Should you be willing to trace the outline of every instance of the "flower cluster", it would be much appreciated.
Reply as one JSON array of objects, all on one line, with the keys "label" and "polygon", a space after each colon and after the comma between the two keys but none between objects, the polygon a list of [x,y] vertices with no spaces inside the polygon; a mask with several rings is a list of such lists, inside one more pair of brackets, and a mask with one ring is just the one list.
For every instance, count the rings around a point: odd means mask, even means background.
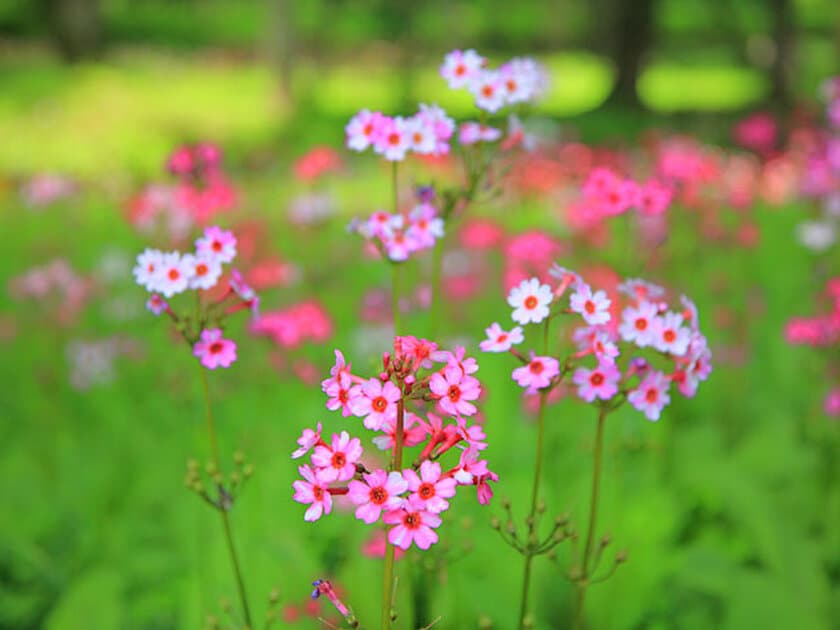
[{"label": "flower cluster", "polygon": [[440,69],[440,74],[452,89],[466,88],[473,96],[477,107],[492,114],[509,105],[531,102],[544,92],[546,85],[546,75],[538,63],[531,58],[514,58],[496,69],[488,68],[486,59],[472,49],[463,51],[455,50],[446,55]]},{"label": "flower cluster", "polygon": [[401,213],[392,214],[382,210],[374,212],[364,221],[354,220],[348,230],[357,232],[374,245],[381,254],[394,262],[406,261],[413,253],[432,248],[437,240],[444,236],[444,221],[438,214],[437,208],[430,201],[421,200],[406,216]]},{"label": "flower cluster", "polygon": [[[563,314],[581,318],[571,333],[576,349],[564,362],[548,354],[538,355],[532,350],[527,357],[512,347],[524,341],[523,329],[518,326],[507,332],[496,322],[486,330],[487,338],[480,346],[486,352],[511,352],[523,364],[512,372],[512,378],[529,393],[553,389],[570,372],[578,396],[587,402],[599,401],[617,406],[626,400],[650,420],[657,421],[663,409],[670,401],[670,390],[673,383],[685,397],[693,397],[700,382],[707,378],[711,370],[711,354],[705,338],[699,330],[696,307],[686,297],[681,298],[681,308],[672,311],[663,299],[665,292],[661,287],[636,279],[626,281],[618,289],[627,300],[622,309],[617,296],[610,297],[604,290],[593,290],[578,274],[555,265],[549,273],[555,281],[551,286],[534,277],[513,288],[508,297],[512,319],[520,325],[545,322],[550,318]],[[657,369],[651,360],[640,354],[642,350],[652,351],[664,360],[665,367]],[[591,358],[595,360],[593,365],[584,364]],[[562,297],[568,293],[568,302]]]},{"label": "flower cluster", "polygon": [[[198,312],[178,315],[166,300],[187,290],[206,291],[216,288],[223,272],[223,265],[232,262],[236,255],[236,238],[231,232],[212,226],[205,229],[204,234],[195,241],[195,251],[190,253],[170,252],[148,249],[138,255],[133,274],[137,283],[151,293],[146,303],[147,309],[157,316],[165,312],[176,324],[179,331],[192,347],[194,354],[206,368],[229,367],[236,359],[236,343],[223,337],[221,327],[224,317],[248,308],[257,317],[260,299],[236,269],[231,271],[226,287],[215,301],[206,304],[197,296]],[[236,301],[229,304],[231,298]]]},{"label": "flower cluster", "polygon": [[[340,351],[336,350],[336,362],[322,386],[330,410],[341,410],[343,416],[361,418],[363,426],[377,434],[372,441],[379,449],[392,451],[392,465],[386,469],[364,460],[362,442],[345,431],[335,433],[328,439],[322,435],[322,425],[304,431],[292,456],[297,459],[311,452],[310,463],[299,467],[302,479],[294,482],[295,500],[308,506],[304,518],[312,522],[331,512],[334,496],[344,496],[355,508],[356,517],[368,524],[382,522],[390,526],[387,539],[396,547],[407,549],[413,544],[424,550],[438,540],[437,529],[459,486],[476,486],[479,503],[487,504],[494,494],[488,483],[499,479],[480,455],[487,446],[483,428],[468,421],[478,412],[474,402],[480,397],[481,385],[473,374],[479,369],[475,359],[465,357],[463,347],[452,352],[439,349],[436,343],[403,335],[394,339],[394,352],[383,354],[383,370],[378,376],[366,378],[353,374]],[[402,467],[402,447],[422,447],[410,467]],[[440,460],[451,450],[459,455],[449,466],[443,466]]]},{"label": "flower cluster", "polygon": [[402,161],[409,152],[421,155],[445,155],[449,153],[449,142],[455,131],[455,123],[440,106],[420,104],[418,113],[409,117],[391,117],[378,112],[372,112],[366,109],[359,112],[350,120],[346,127],[346,144],[349,149],[360,152],[370,148],[376,153],[393,162]]}]

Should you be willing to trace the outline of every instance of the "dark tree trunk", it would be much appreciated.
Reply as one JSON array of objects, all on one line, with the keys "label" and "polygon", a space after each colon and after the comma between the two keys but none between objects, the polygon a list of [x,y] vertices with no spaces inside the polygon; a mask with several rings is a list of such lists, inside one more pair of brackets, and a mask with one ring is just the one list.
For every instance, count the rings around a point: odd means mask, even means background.
[{"label": "dark tree trunk", "polygon": [[609,104],[633,107],[640,107],[636,85],[642,69],[645,57],[652,45],[654,36],[654,16],[655,0],[616,0],[613,4],[612,16],[613,20],[611,57],[617,72],[616,82],[608,100]]},{"label": "dark tree trunk", "polygon": [[795,24],[795,17],[793,4],[792,0],[771,0],[770,7],[772,12],[773,36],[775,47],[775,56],[771,68],[771,97],[774,108],[781,112],[789,110],[792,103],[792,80],[794,64]]},{"label": "dark tree trunk", "polygon": [[293,91],[294,57],[295,52],[293,2],[289,0],[272,0],[271,7],[270,31],[267,44],[270,58],[277,74],[279,93],[279,97],[286,106],[293,109],[295,104]]},{"label": "dark tree trunk", "polygon": [[41,0],[41,6],[53,43],[64,58],[69,61],[74,61],[95,56],[100,52],[103,41],[102,23],[100,9],[100,0]]}]

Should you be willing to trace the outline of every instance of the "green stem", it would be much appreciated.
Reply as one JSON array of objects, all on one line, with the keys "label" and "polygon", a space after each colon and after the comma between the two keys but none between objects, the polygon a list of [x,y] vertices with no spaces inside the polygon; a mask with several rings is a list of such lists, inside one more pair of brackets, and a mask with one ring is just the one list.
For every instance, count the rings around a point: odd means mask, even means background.
[{"label": "green stem", "polygon": [[575,624],[575,628],[581,628],[586,590],[589,579],[589,564],[596,527],[599,500],[601,469],[605,420],[608,414],[606,407],[601,407],[598,418],[595,439],[593,473],[588,526],[582,561],[582,570],[578,587],[578,591]]},{"label": "green stem", "polygon": [[[391,615],[393,608],[394,580],[394,571],[395,549],[388,539],[386,530],[386,549],[383,574],[383,589],[381,615],[381,630],[389,630],[391,626]],[[395,440],[390,471],[401,470],[402,466],[404,435],[404,402],[401,398],[397,404],[397,412]]]},{"label": "green stem", "polygon": [[[227,545],[236,582],[245,622],[248,628],[253,628],[248,600],[241,569],[233,540],[233,536],[228,513],[224,507],[219,509],[223,524]],[[211,445],[212,460],[217,471],[221,470],[217,436],[210,398],[209,387],[205,368],[200,366],[201,376],[206,412],[206,422]]]},{"label": "green stem", "polygon": [[442,289],[441,285],[442,279],[443,239],[438,239],[434,247],[432,257],[431,297],[430,314],[430,324],[429,339],[436,339],[442,299]]},{"label": "green stem", "polygon": [[394,333],[395,335],[399,335],[402,328],[401,323],[401,317],[399,301],[399,294],[400,288],[399,284],[400,276],[400,263],[394,263],[391,263],[392,269],[392,306]]}]

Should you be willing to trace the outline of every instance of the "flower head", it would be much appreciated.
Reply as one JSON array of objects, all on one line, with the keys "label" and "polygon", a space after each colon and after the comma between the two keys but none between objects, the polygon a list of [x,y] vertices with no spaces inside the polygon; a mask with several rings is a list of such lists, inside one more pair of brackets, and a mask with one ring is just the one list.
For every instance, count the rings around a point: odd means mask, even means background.
[{"label": "flower head", "polygon": [[408,484],[399,471],[388,472],[380,469],[362,475],[364,481],[353,480],[349,484],[348,499],[357,506],[355,516],[366,523],[371,524],[378,521],[382,512],[395,510],[401,508],[405,500],[401,497],[408,489]]},{"label": "flower head", "polygon": [[603,400],[610,400],[618,391],[618,383],[622,375],[614,364],[602,363],[593,369],[579,368],[574,372],[573,381],[578,387],[578,395],[587,402],[592,402],[597,398]]},{"label": "flower head", "polygon": [[193,355],[201,359],[201,364],[208,369],[215,369],[219,367],[228,368],[237,359],[236,344],[231,340],[223,338],[221,329],[203,329],[200,338],[193,347]]},{"label": "flower head", "polygon": [[197,254],[208,258],[217,260],[220,263],[231,263],[236,256],[237,252],[236,246],[237,240],[232,232],[223,230],[216,226],[210,226],[205,229],[204,235],[196,240],[195,244]]},{"label": "flower head", "polygon": [[528,388],[532,390],[545,388],[549,386],[553,378],[559,375],[559,362],[555,359],[551,357],[541,356],[534,356],[532,352],[531,360],[527,364],[513,370],[512,377],[520,386]]},{"label": "flower head", "polygon": [[539,279],[532,278],[523,281],[511,290],[507,299],[509,305],[514,308],[512,315],[513,320],[520,324],[524,325],[530,322],[539,323],[549,315],[549,305],[552,301],[553,297],[552,291],[549,285],[540,283]]},{"label": "flower head", "polygon": [[334,434],[330,445],[318,444],[315,448],[311,459],[313,464],[317,467],[316,472],[319,479],[325,482],[346,481],[352,478],[356,472],[356,465],[363,452],[359,438],[350,438],[348,432],[343,431],[339,434]]},{"label": "flower head", "polygon": [[445,511],[449,506],[448,499],[455,495],[457,485],[455,479],[443,476],[441,467],[439,463],[426,460],[420,466],[419,475],[412,469],[403,470],[403,475],[408,484],[408,489],[412,492],[410,499],[414,505],[420,506],[432,513],[439,513]]},{"label": "flower head", "polygon": [[480,349],[485,352],[506,352],[510,350],[512,346],[521,343],[524,339],[522,332],[522,328],[518,326],[514,327],[510,332],[504,331],[499,324],[494,322],[491,326],[484,330],[488,337],[479,344]]},{"label": "flower head", "polygon": [[651,370],[637,387],[628,394],[628,401],[638,410],[644,413],[647,418],[652,421],[657,421],[663,408],[670,402],[669,389],[670,381],[666,375],[659,371]]},{"label": "flower head", "polygon": [[590,287],[582,283],[577,286],[575,291],[570,298],[570,307],[572,311],[579,313],[583,317],[587,324],[594,325],[599,325],[606,324],[610,319],[609,309],[611,301],[603,290],[598,290],[593,294]]},{"label": "flower head", "polygon": [[307,464],[299,467],[299,472],[304,479],[293,482],[294,494],[293,499],[297,502],[311,506],[305,511],[304,521],[316,521],[324,514],[330,514],[332,507],[332,498],[326,485],[320,481],[313,470]]},{"label": "flower head", "polygon": [[413,542],[418,548],[425,550],[438,541],[438,536],[434,529],[440,526],[441,520],[438,515],[425,509],[425,506],[410,500],[404,507],[387,512],[383,518],[385,524],[395,525],[388,531],[388,540],[395,546],[407,551]]}]

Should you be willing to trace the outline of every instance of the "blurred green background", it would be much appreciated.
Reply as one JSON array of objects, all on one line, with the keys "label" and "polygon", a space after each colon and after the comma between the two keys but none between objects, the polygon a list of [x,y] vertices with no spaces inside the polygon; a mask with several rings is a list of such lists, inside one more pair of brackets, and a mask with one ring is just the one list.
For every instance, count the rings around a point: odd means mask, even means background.
[{"label": "blurred green background", "polygon": [[[0,284],[56,256],[98,279],[98,288],[75,323],[58,324],[54,305],[0,297],[0,629],[197,628],[235,594],[217,518],[181,485],[186,459],[208,457],[195,363],[160,322],[141,312],[144,293],[130,281],[131,258],[146,246],[165,246],[134,231],[124,218],[124,201],[144,183],[164,179],[161,166],[170,149],[184,141],[210,140],[224,147],[229,173],[243,195],[235,217],[262,221],[272,250],[300,269],[301,282],[262,296],[269,309],[309,297],[321,300],[335,322],[335,336],[328,344],[301,348],[288,360],[307,359],[327,371],[334,347],[342,347],[360,369],[372,367],[389,334],[358,321],[365,290],[390,286],[384,266],[358,256],[360,245],[343,231],[347,219],[389,203],[388,177],[370,158],[357,160],[330,184],[339,214],[320,229],[302,229],[288,222],[289,202],[308,188],[290,175],[292,161],[317,143],[340,147],[345,121],[360,107],[413,113],[416,102],[438,102],[457,118],[473,115],[468,97],[448,91],[436,71],[444,53],[471,46],[495,60],[534,54],[550,70],[551,89],[534,113],[558,125],[562,136],[631,147],[645,129],[677,130],[729,146],[731,124],[759,108],[787,116],[797,109],[814,110],[817,85],[840,70],[840,5],[834,0],[585,0],[402,3],[381,1],[0,0]],[[608,583],[591,589],[587,621],[592,629],[739,628],[840,629],[840,516],[838,428],[821,414],[827,356],[783,343],[782,329],[789,316],[814,312],[813,297],[840,266],[836,251],[817,257],[795,243],[794,226],[812,210],[799,201],[781,208],[749,210],[762,236],[755,250],[705,244],[691,221],[675,222],[668,245],[671,264],[653,274],[699,302],[704,329],[721,358],[696,400],[678,401],[655,426],[626,409],[609,420],[602,524],[631,559]],[[306,525],[290,491],[297,471],[288,456],[301,429],[319,420],[332,429],[345,428],[339,415],[325,411],[321,391],[273,370],[266,344],[237,329],[241,357],[233,370],[210,374],[224,453],[241,447],[258,470],[232,516],[251,598],[260,619],[275,584],[285,604],[303,603],[314,578],[334,574],[362,621],[375,628],[381,562],[359,555],[369,529],[346,513]],[[426,588],[439,628],[513,627],[522,560],[487,527],[499,504],[484,508],[464,499],[447,516],[432,570],[416,558],[405,561],[401,627],[412,627],[408,592]],[[520,516],[526,508],[534,435],[502,357],[481,357],[490,459],[501,476],[496,497],[511,497]],[[545,496],[552,512],[568,511],[583,523],[588,491],[594,411],[568,400],[551,408]],[[136,357],[117,360],[115,377],[87,389],[72,386],[72,343],[117,336],[137,343]],[[561,566],[539,561],[534,593],[537,628],[568,628],[572,595]],[[445,340],[461,339],[475,352],[485,325],[508,318],[498,277],[479,298],[453,312]],[[515,232],[535,227],[566,238],[549,199],[485,204],[475,210]],[[80,185],[77,194],[40,212],[26,207],[16,188],[30,176],[46,172],[68,176]],[[615,250],[577,250],[567,267],[624,260]],[[425,314],[408,317],[422,335]],[[318,627],[307,617],[295,627]]]}]

